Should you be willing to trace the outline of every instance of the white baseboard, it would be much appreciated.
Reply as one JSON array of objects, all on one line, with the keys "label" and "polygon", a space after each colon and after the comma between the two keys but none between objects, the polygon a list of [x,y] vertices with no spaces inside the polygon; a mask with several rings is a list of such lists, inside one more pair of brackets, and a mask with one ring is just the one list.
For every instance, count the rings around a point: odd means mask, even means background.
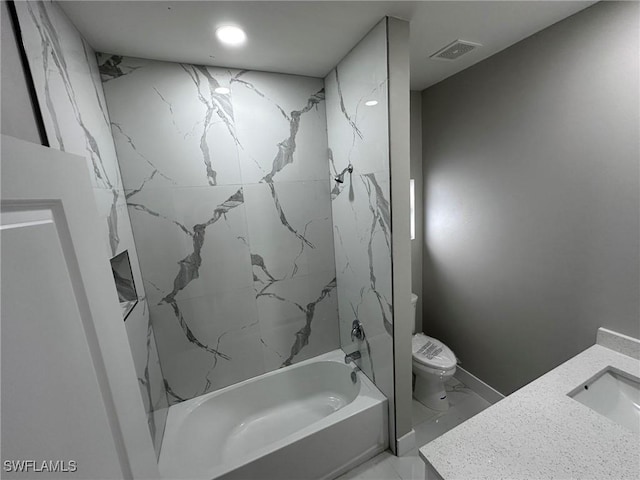
[{"label": "white baseboard", "polygon": [[412,428],[409,432],[398,439],[396,445],[396,455],[400,457],[405,455],[410,452],[416,448],[416,437],[415,430]]},{"label": "white baseboard", "polygon": [[487,401],[492,404],[494,404],[506,397],[492,387],[481,380],[458,365],[455,372],[454,377]]}]

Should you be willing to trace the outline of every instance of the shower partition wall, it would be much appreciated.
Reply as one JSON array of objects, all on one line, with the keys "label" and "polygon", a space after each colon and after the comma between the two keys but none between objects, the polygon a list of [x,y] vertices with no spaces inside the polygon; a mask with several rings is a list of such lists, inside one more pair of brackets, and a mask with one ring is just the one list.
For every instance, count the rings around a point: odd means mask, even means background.
[{"label": "shower partition wall", "polygon": [[130,213],[170,403],[180,402],[339,347],[336,292],[323,81],[316,78],[154,61],[99,54],[99,62]]},{"label": "shower partition wall", "polygon": [[[343,183],[335,182],[331,191],[341,346],[348,353],[359,349],[362,357],[358,364],[389,400],[390,438],[394,444],[395,434],[394,420],[393,323],[390,183],[387,48],[387,19],[385,18],[349,53],[325,79],[328,139],[332,172],[337,175],[351,164],[354,172],[345,174]],[[352,323],[356,318],[364,325],[365,338],[362,342],[351,337]]]}]

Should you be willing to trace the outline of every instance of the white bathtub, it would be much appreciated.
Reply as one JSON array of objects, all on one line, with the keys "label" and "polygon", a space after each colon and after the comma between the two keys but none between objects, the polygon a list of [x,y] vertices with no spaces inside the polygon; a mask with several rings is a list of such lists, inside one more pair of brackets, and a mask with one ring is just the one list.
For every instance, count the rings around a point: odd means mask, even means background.
[{"label": "white bathtub", "polygon": [[337,350],[170,407],[159,460],[159,468],[163,478],[178,479],[326,479],[333,478],[388,448],[387,418],[387,400],[364,374],[358,370],[355,384],[351,378],[352,366],[344,365],[344,352]]}]

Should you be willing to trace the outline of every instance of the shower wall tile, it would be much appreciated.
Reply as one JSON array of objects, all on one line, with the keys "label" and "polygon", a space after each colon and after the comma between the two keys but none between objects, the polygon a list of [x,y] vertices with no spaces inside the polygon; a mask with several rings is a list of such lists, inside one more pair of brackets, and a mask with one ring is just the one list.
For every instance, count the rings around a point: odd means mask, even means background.
[{"label": "shower wall tile", "polygon": [[[179,64],[99,54],[98,58],[131,217],[164,376],[172,404],[339,347],[330,182],[323,83],[321,79],[278,74]],[[215,92],[220,86],[231,89],[226,93]]]},{"label": "shower wall tile", "polygon": [[[393,316],[392,312],[390,194],[388,127],[386,20],[378,24],[338,65],[325,79],[328,135],[332,173],[337,174],[343,171],[349,164],[353,164],[353,174],[346,173],[342,184],[335,183],[331,192],[333,225],[341,346],[346,351],[360,350],[363,358],[357,363],[393,403]],[[350,337],[351,323],[356,317],[362,322],[367,338],[362,342],[352,342]],[[376,105],[366,106],[369,101],[376,101]]]},{"label": "shower wall tile", "polygon": [[242,176],[245,184],[259,182],[265,179],[277,182],[311,180],[327,180],[326,129],[326,118],[324,104],[324,87],[321,79],[247,71],[243,71],[234,76],[231,82],[232,95],[240,149]]},{"label": "shower wall tile", "polygon": [[165,379],[168,385],[170,402],[175,403],[212,391],[263,373],[262,348],[254,291],[251,287],[224,293],[176,301],[174,305],[162,304],[151,308]]},{"label": "shower wall tile", "polygon": [[160,366],[154,334],[150,319],[147,301],[142,298],[129,315],[125,324],[136,370],[139,374],[138,381],[143,401],[146,411],[150,413],[147,418],[149,428],[154,444],[159,449],[164,431],[168,401]]},{"label": "shower wall tile", "polygon": [[[389,168],[388,155],[388,116],[386,46],[386,32],[382,22],[372,30],[338,65],[325,79],[325,85],[327,100],[327,122],[329,134],[329,146],[332,151],[335,165],[341,171],[350,161],[354,166],[356,174],[381,173],[388,177]],[[377,101],[377,105],[369,106],[364,104],[370,101]]]},{"label": "shower wall tile", "polygon": [[120,181],[113,143],[101,85],[94,81],[96,77],[91,73],[96,67],[95,54],[58,6],[48,2],[17,2],[17,9],[23,40],[40,105],[50,147],[84,156],[87,160],[93,187],[112,190],[120,188]]},{"label": "shower wall tile", "polygon": [[[100,54],[98,58],[112,120],[112,129],[118,153],[127,157],[121,166],[126,191],[163,186],[194,186],[237,185],[241,183],[237,141],[229,95],[216,94],[213,89],[229,84],[231,71],[209,68]],[[116,70],[119,76],[113,76]]]},{"label": "shower wall tile", "polygon": [[102,85],[94,51],[78,32],[55,2],[15,2],[22,36],[47,136],[51,147],[82,156],[86,159],[99,217],[101,221],[103,242],[96,248],[105,262],[124,251],[128,250],[134,281],[138,290],[139,302],[125,322],[135,367],[154,445],[158,454],[164,425],[164,415],[160,412],[168,406],[153,331],[149,322],[149,313],[145,300],[145,290],[138,261],[121,177]]},{"label": "shower wall tile", "polygon": [[[146,245],[139,252],[140,263],[147,287],[148,297],[152,305],[156,305],[173,292],[185,269],[184,265],[189,265],[196,276],[175,292],[175,298],[184,299],[253,286],[249,248],[247,244],[247,223],[244,205],[240,201],[227,208],[224,203],[243,190],[235,186],[212,187],[149,188],[136,193],[128,192],[128,199],[134,234],[139,245]],[[225,210],[225,214],[220,214],[220,209]]]},{"label": "shower wall tile", "polygon": [[339,342],[335,272],[332,268],[326,271],[265,284],[256,282],[258,314],[262,336],[265,365],[267,371],[321,354],[339,347]]},{"label": "shower wall tile", "polygon": [[[272,277],[276,279],[285,279],[323,270],[333,263],[333,246],[329,182],[325,179],[321,181],[307,182],[284,182],[268,184],[264,183],[248,185],[244,188],[249,231],[249,242],[254,260],[253,264],[255,277],[261,281],[267,281]],[[275,204],[273,197],[278,199],[279,210]]]}]

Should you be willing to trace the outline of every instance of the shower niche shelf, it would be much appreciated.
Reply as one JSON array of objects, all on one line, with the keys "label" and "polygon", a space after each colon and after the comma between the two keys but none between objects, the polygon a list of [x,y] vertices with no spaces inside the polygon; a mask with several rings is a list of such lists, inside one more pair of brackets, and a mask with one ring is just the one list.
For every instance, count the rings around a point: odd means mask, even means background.
[{"label": "shower niche shelf", "polygon": [[110,259],[112,271],[121,308],[123,320],[125,321],[138,302],[138,298],[129,258],[128,251],[126,250]]}]

